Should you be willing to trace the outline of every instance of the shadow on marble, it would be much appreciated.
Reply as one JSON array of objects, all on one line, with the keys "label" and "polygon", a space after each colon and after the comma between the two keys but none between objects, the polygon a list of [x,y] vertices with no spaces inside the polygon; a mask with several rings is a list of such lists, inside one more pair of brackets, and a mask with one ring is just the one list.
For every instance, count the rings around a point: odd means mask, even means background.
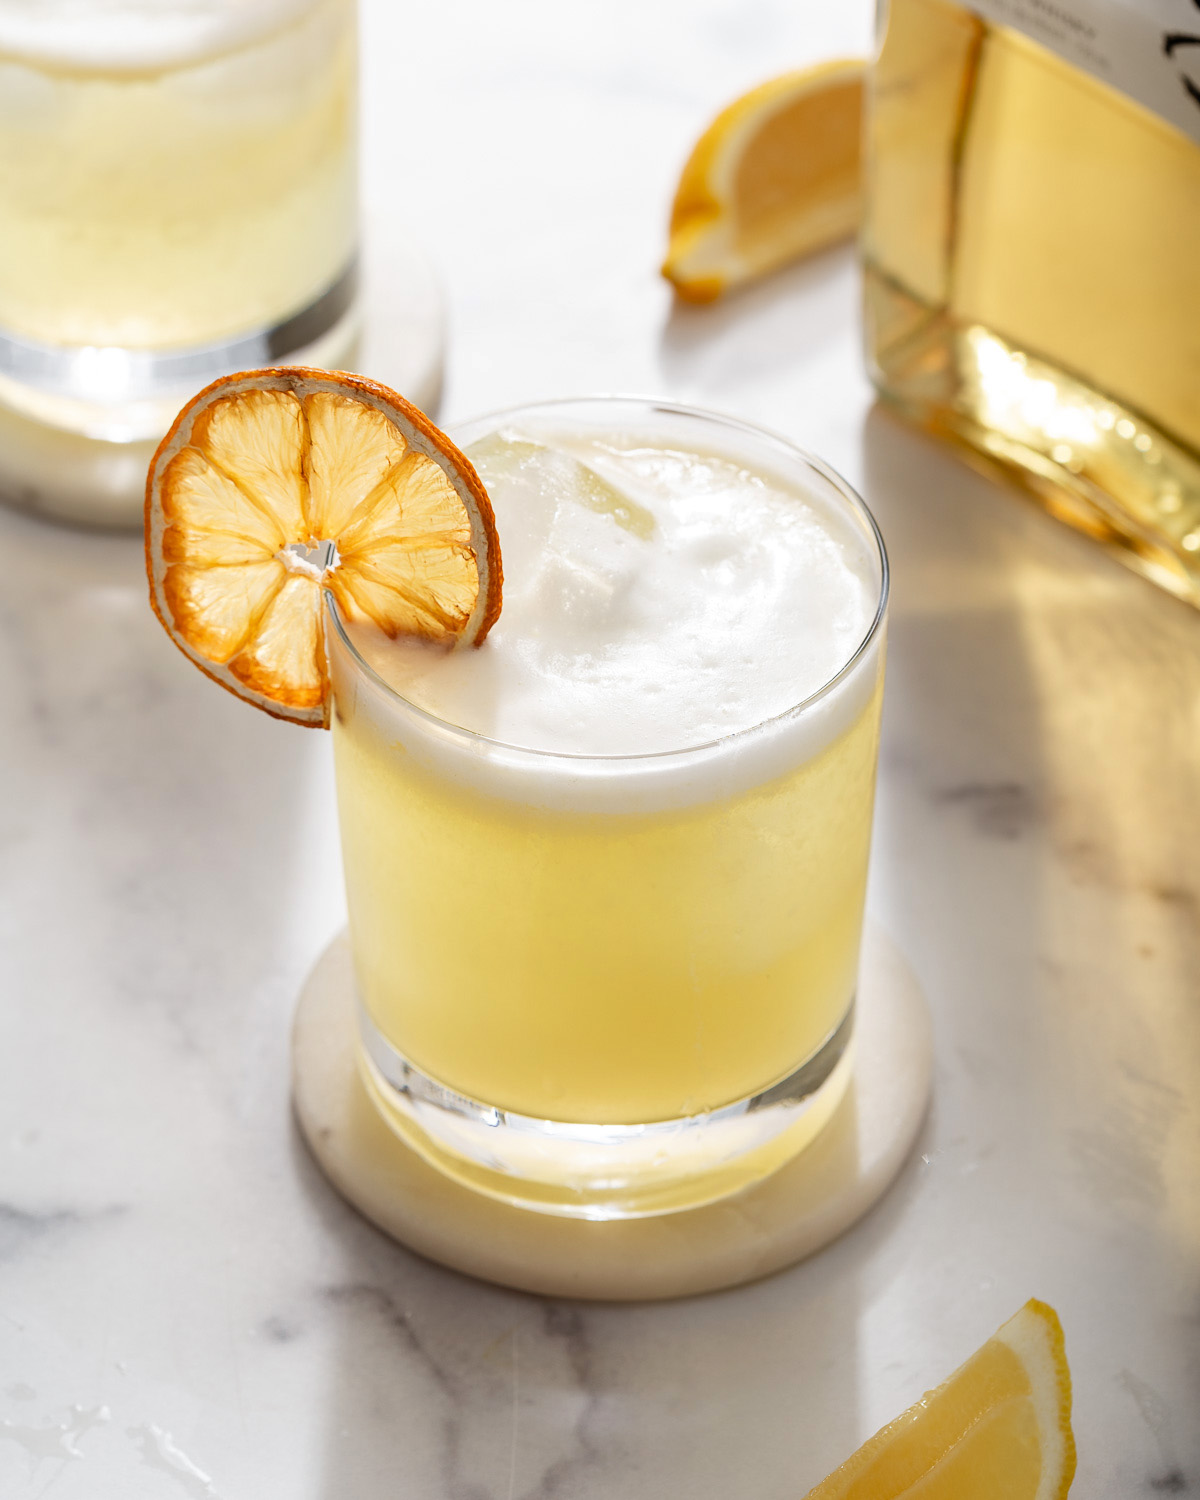
[{"label": "shadow on marble", "polygon": [[1129,1392],[1153,1385],[1166,1423],[1180,1430],[1195,1375],[1166,1333],[1194,1302],[1200,1251],[1200,929],[1200,757],[1200,617],[1025,501],[876,407],[864,424],[865,493],[886,534],[895,578],[872,901],[884,924],[900,937],[928,989],[943,1064],[936,1091],[953,1129],[939,1131],[930,1159],[939,1198],[961,1227],[938,1272],[963,1311],[973,1285],[990,1301],[1003,1289],[1002,1314],[1035,1294],[1059,1307],[1074,1371],[1081,1493],[1130,1492],[1181,1471],[1175,1457],[1145,1449],[1144,1412]]},{"label": "shadow on marble", "polygon": [[674,298],[660,337],[659,360],[664,380],[673,391],[738,391],[748,380],[785,379],[794,370],[800,350],[805,360],[819,358],[821,350],[844,339],[845,331],[844,283],[858,278],[853,248],[840,244],[727,295],[714,304],[696,306]]},{"label": "shadow on marble", "polygon": [[912,1155],[885,1199],[830,1251],[748,1288],[661,1304],[598,1304],[539,1298],[482,1283],[432,1264],[386,1238],[348,1207],[327,1183],[294,1129],[292,1156],[300,1186],[329,1243],[338,1271],[313,1293],[315,1305],[339,1330],[331,1347],[323,1500],[367,1500],[387,1485],[436,1474],[435,1494],[505,1500],[510,1495],[604,1496],[677,1492],[726,1497],[752,1472],[756,1493],[781,1500],[802,1491],[797,1476],[816,1478],[856,1444],[857,1421],[855,1344],[860,1298],[875,1298],[895,1226],[909,1214],[919,1193],[926,1125]]}]

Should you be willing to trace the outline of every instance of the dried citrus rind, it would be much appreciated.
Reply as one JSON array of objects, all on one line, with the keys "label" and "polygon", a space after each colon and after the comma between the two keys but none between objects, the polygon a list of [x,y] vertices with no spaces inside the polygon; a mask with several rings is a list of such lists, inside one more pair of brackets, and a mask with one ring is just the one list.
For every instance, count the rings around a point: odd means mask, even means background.
[{"label": "dried citrus rind", "polygon": [[146,490],[146,555],[152,605],[176,645],[213,680],[270,714],[317,728],[329,724],[329,687],[323,636],[322,591],[329,590],[346,620],[372,623],[390,636],[411,635],[457,647],[480,644],[501,610],[502,563],[490,500],[468,459],[418,409],[387,388],[356,375],[296,367],[258,370],[222,377],[185,406],[151,461]]}]

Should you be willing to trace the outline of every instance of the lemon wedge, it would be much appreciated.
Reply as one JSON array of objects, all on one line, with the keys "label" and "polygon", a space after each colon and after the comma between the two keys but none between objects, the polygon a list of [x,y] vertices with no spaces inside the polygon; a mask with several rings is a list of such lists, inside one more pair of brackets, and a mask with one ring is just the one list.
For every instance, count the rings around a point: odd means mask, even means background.
[{"label": "lemon wedge", "polygon": [[672,209],[669,245],[663,271],[683,299],[710,302],[726,290],[854,233],[860,216],[860,146],[865,64],[860,60],[840,60],[786,74],[756,88],[723,110],[700,138],[683,171]]},{"label": "lemon wedge", "polygon": [[808,1494],[807,1500],[1064,1500],[1075,1472],[1075,1448],[1070,1422],[1071,1388],[1061,1326],[1052,1307],[1032,1299],[943,1384],[937,1387],[870,1439],[844,1464]]}]

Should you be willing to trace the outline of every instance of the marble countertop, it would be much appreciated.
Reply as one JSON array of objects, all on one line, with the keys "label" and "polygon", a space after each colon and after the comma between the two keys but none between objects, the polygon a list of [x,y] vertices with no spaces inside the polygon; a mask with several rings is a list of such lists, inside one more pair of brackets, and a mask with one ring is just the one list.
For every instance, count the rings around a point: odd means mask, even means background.
[{"label": "marble countertop", "polygon": [[776,426],[822,454],[863,490],[885,530],[895,570],[892,639],[871,908],[920,973],[935,1017],[935,1102],[915,1154],[882,1204],[835,1246],[765,1283],[707,1298],[639,1307],[554,1303],[472,1282],[393,1246],[335,1197],[299,1143],[286,1096],[289,1020],[302,977],[343,918],[328,742],[249,711],[186,667],[148,611],[138,543],[0,513],[0,766],[0,1495],[6,1500],[471,1500],[793,1499],[947,1372],[1032,1294],[1059,1308],[1074,1375],[1080,1500],[1200,1489],[1200,618],[873,406],[858,356],[856,271],[849,251],[830,252],[710,311],[674,309],[655,271],[674,174],[713,107],[781,66],[866,47],[869,4],[772,0],[400,5],[365,0],[366,197],[377,222],[412,221],[444,278],[450,329],[444,420],[528,398],[622,388],[692,400]]}]

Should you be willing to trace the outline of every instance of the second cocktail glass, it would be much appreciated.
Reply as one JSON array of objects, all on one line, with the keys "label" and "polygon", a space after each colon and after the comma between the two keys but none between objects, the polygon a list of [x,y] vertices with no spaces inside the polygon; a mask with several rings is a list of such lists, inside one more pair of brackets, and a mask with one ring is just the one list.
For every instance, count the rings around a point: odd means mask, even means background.
[{"label": "second cocktail glass", "polygon": [[130,524],[140,519],[146,462],[186,395],[226,372],[284,361],[337,366],[349,362],[357,326],[357,53],[355,0],[160,0],[153,4],[0,0],[0,496],[88,524]]}]

